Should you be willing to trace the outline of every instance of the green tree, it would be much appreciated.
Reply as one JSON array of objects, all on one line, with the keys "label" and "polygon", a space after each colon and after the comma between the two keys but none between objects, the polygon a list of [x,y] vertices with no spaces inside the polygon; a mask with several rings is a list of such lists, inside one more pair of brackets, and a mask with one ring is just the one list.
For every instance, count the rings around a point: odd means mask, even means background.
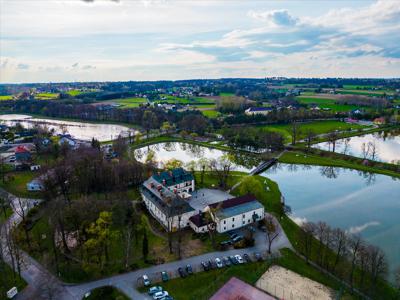
[{"label": "green tree", "polygon": [[252,194],[259,198],[262,196],[263,190],[263,186],[261,182],[257,180],[254,176],[247,176],[245,177],[244,177],[239,186],[239,190],[240,194]]},{"label": "green tree", "polygon": [[183,163],[183,162],[177,159],[173,158],[169,160],[164,163],[164,168],[170,170],[175,169],[181,167],[182,167]]},{"label": "green tree", "polygon": [[147,260],[148,255],[149,251],[149,248],[147,235],[147,231],[148,230],[144,229],[143,235],[142,248],[142,252],[145,263]]}]

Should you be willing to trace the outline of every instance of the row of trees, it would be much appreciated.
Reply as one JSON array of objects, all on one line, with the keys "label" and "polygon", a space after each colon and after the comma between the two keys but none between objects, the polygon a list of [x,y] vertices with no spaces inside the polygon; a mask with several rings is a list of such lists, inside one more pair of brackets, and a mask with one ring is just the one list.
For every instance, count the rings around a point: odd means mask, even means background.
[{"label": "row of trees", "polygon": [[388,264],[384,253],[379,247],[371,245],[364,241],[359,234],[355,233],[347,232],[339,228],[333,228],[323,222],[314,223],[310,222],[302,223],[301,230],[298,231],[298,238],[300,251],[305,257],[307,262],[312,261],[316,263],[323,268],[336,275],[341,279],[348,283],[351,287],[356,287],[360,290],[373,296],[378,295],[379,285],[380,280],[386,278],[388,271]]}]

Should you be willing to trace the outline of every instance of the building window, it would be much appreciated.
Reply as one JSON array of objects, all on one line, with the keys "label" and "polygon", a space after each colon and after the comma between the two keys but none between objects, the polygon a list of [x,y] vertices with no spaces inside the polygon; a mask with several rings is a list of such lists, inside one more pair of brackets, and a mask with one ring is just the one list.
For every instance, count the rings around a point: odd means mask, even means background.
[{"label": "building window", "polygon": [[226,224],[226,220],[224,220],[224,224]]},{"label": "building window", "polygon": [[232,221],[235,221],[235,218],[232,218]]},{"label": "building window", "polygon": [[226,227],[224,227],[224,230],[226,230]]},{"label": "building window", "polygon": [[232,224],[232,228],[234,228],[234,226],[236,225]]},{"label": "building window", "polygon": [[245,218],[245,214],[244,215],[243,213],[242,218]]},{"label": "building window", "polygon": [[248,219],[248,223],[252,222],[250,221],[252,220]]},{"label": "building window", "polygon": [[242,224],[244,225],[245,224],[245,220],[243,220]]}]

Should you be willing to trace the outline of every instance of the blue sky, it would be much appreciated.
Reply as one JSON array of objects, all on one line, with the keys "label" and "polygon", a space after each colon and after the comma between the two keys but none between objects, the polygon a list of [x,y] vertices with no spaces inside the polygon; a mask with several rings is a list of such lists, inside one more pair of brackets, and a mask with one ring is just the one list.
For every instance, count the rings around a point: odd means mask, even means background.
[{"label": "blue sky", "polygon": [[101,81],[241,77],[285,76],[292,77],[400,77],[400,6],[397,0],[363,1],[284,1],[280,0],[262,1],[237,1],[133,0],[0,0],[0,82]]}]

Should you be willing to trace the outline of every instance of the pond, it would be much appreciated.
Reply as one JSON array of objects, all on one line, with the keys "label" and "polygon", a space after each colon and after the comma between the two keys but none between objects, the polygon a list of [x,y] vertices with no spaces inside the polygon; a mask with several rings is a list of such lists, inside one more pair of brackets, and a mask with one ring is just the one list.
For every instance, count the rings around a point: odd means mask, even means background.
[{"label": "pond", "polygon": [[[400,162],[400,130],[385,131],[359,136],[352,137],[338,140],[335,149],[336,152],[355,156],[363,158],[373,159],[379,161],[390,163],[396,163]],[[332,148],[331,144],[327,142],[314,144],[314,147],[328,151]]]},{"label": "pond", "polygon": [[[161,169],[164,163],[171,159],[176,159],[181,161],[186,164],[192,161],[198,162],[201,158],[214,159],[218,159],[229,152],[188,143],[174,142],[167,142],[163,143],[159,143],[137,149],[134,152],[137,159],[144,162],[149,152],[154,152],[154,159],[158,164]],[[258,165],[260,161],[252,156],[247,154],[229,153],[229,157],[233,164],[233,169],[237,171],[249,172],[253,168]]]},{"label": "pond", "polygon": [[386,254],[392,270],[400,264],[400,180],[387,176],[360,172],[355,170],[331,167],[279,164],[262,174],[278,183],[281,191],[285,198],[286,204],[292,208],[292,218],[299,223],[304,220],[315,222],[324,221],[332,226],[341,228],[355,234],[360,234],[367,241],[382,248]]},{"label": "pond", "polygon": [[68,133],[76,139],[89,141],[94,137],[100,141],[104,141],[116,139],[119,135],[128,136],[130,131],[134,135],[136,131],[125,126],[112,124],[107,124],[93,123],[69,121],[41,118],[34,118],[28,115],[14,114],[10,114],[6,115],[0,115],[0,122],[12,127],[19,122],[24,128],[33,128],[36,124],[45,125],[50,129],[54,129],[55,133],[59,134],[64,132]]}]

